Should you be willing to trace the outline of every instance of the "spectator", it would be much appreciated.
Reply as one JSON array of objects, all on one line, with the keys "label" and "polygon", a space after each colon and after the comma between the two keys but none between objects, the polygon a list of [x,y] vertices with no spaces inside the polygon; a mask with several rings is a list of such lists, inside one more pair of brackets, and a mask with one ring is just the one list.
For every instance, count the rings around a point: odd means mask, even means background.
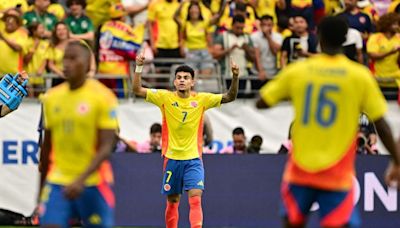
[{"label": "spectator", "polygon": [[160,124],[158,123],[153,123],[150,128],[150,139],[145,141],[141,143],[138,143],[136,148],[138,153],[150,153],[154,152],[161,153],[161,144],[162,132],[162,128]]},{"label": "spectator", "polygon": [[397,91],[399,86],[400,69],[398,64],[400,47],[399,22],[400,21],[399,14],[395,13],[390,13],[382,16],[379,20],[377,25],[378,33],[371,35],[368,41],[367,46],[367,51],[368,55],[372,61],[372,69],[375,75],[379,79],[381,79],[379,83],[381,87],[384,91]]},{"label": "spectator", "polygon": [[5,28],[0,31],[0,48],[1,52],[0,59],[0,77],[7,73],[14,73],[22,71],[23,67],[23,55],[27,45],[28,41],[28,35],[26,31],[22,28],[22,20],[20,12],[15,9],[8,9],[4,14],[2,19],[5,23]]},{"label": "spectator", "polygon": [[28,4],[26,0],[0,0],[0,12],[4,12],[9,9],[12,8],[17,8],[21,10],[21,13],[23,13],[27,11],[28,9]]},{"label": "spectator", "polygon": [[357,0],[344,0],[345,8],[344,12],[343,12],[338,15],[346,17],[350,28],[354,28],[360,32],[365,42],[368,39],[369,35],[372,31],[373,27],[370,17],[366,14],[360,11],[360,10],[357,6]]},{"label": "spectator", "polygon": [[303,60],[313,55],[317,52],[317,39],[315,35],[311,33],[309,33],[307,29],[308,27],[306,19],[303,16],[299,15],[294,17],[293,16],[294,26],[294,34],[291,36],[284,39],[281,51],[281,58],[280,62],[281,64],[281,68],[283,68],[288,64],[296,61]]},{"label": "spectator", "polygon": [[[226,31],[221,34],[216,38],[214,43],[213,50],[214,58],[218,59],[221,65],[222,73],[225,78],[229,78],[229,63],[230,58],[234,59],[242,70],[241,69],[240,74],[239,87],[239,96],[243,96],[246,86],[247,79],[242,78],[249,76],[248,70],[246,70],[247,66],[247,61],[254,62],[255,60],[255,56],[253,44],[251,39],[249,35],[245,34],[243,30],[245,25],[245,18],[241,15],[237,15],[233,17],[232,24],[232,30]],[[231,79],[226,79],[228,89],[231,83]]]},{"label": "spectator", "polygon": [[51,42],[48,54],[48,66],[51,72],[57,76],[52,79],[52,87],[53,87],[65,81],[65,77],[63,71],[63,60],[65,49],[69,41],[69,31],[67,25],[63,22],[57,22],[51,36]]},{"label": "spectator", "polygon": [[44,36],[48,38],[51,37],[51,32],[54,28],[58,20],[56,16],[54,14],[50,13],[47,11],[50,4],[50,0],[35,0],[33,10],[25,13],[23,17],[26,22],[26,26],[28,26],[32,23],[39,23],[43,25],[45,29],[45,31]]},{"label": "spectator", "polygon": [[142,44],[144,35],[144,25],[138,25],[133,28],[131,26],[124,22],[125,18],[125,12],[122,4],[115,4],[110,7],[110,20],[104,23],[100,30],[99,43],[99,73],[105,74],[109,74],[111,78],[104,79],[100,79],[101,82],[114,91],[119,98],[128,96],[128,89],[127,80],[129,73],[129,61],[135,58],[137,52],[140,48]]},{"label": "spectator", "polygon": [[186,2],[182,2],[176,12],[175,11],[174,19],[177,23],[180,29],[180,39],[182,44],[180,45],[181,55],[186,57],[190,61],[197,61],[195,62],[190,62],[187,64],[196,70],[203,75],[211,75],[214,66],[211,61],[212,57],[209,52],[207,48],[211,46],[211,35],[208,30],[210,26],[215,25],[219,18],[218,13],[212,18],[204,18],[199,3],[194,1],[190,3],[188,7],[188,11],[187,16],[183,21],[180,16],[183,8]]},{"label": "spectator", "polygon": [[147,15],[148,7],[151,1],[152,0],[122,0],[121,3],[123,4],[124,8],[128,15],[127,17],[128,19],[127,23],[132,25],[133,26],[140,24],[146,24],[147,20]]},{"label": "spectator", "polygon": [[110,12],[109,10],[112,5],[120,2],[120,0],[86,0],[86,8],[85,10],[86,14],[91,20],[95,28],[95,32],[103,23],[110,19]]},{"label": "spectator", "polygon": [[[179,46],[178,35],[178,26],[174,19],[174,15],[180,4],[175,0],[160,0],[158,1],[154,1],[149,8],[148,15],[148,26],[150,34],[150,45],[154,54],[155,58],[181,58]],[[169,72],[170,62],[165,64],[156,64],[156,66],[161,67],[168,67],[168,70],[164,70]],[[157,25],[157,36],[154,29]]]},{"label": "spectator", "polygon": [[74,39],[83,39],[90,42],[93,42],[94,38],[94,27],[90,19],[84,14],[84,10],[86,6],[86,1],[84,0],[67,0],[67,5],[70,11],[69,15],[68,16],[65,20],[66,25],[67,24],[70,31],[70,37]]},{"label": "spectator", "polygon": [[232,133],[232,144],[224,148],[220,151],[220,153],[225,154],[245,154],[249,151],[247,151],[246,142],[246,138],[244,130],[242,127],[238,127],[234,129]]},{"label": "spectator", "polygon": [[58,21],[61,21],[65,19],[65,11],[64,7],[60,4],[58,0],[50,0],[51,4],[49,6],[47,11],[50,13],[54,14],[57,17]]},{"label": "spectator", "polygon": [[308,27],[306,28],[310,31],[312,31],[315,29],[316,23],[314,19],[315,18],[314,13],[314,11],[318,11],[323,5],[321,7],[321,1],[319,0],[288,0],[286,9],[285,10],[286,15],[291,16],[289,17],[301,16],[306,20]]},{"label": "spectator", "polygon": [[27,48],[28,52],[24,57],[24,68],[30,77],[29,80],[29,90],[31,96],[38,96],[42,92],[44,92],[44,80],[42,76],[45,71],[47,60],[48,53],[50,44],[47,39],[43,39],[44,33],[44,25],[37,23],[33,23],[28,27],[29,35],[29,41],[27,44]]},{"label": "spectator", "polygon": [[[363,55],[362,51],[363,47],[363,42],[361,34],[358,30],[349,27],[348,30],[346,37],[346,41],[343,43],[344,53],[348,58],[361,64],[363,64]],[[346,17],[345,19],[344,17],[345,21],[347,21]]]},{"label": "spectator", "polygon": [[256,11],[257,17],[260,18],[264,16],[265,15],[270,15],[273,19],[274,24],[278,23],[277,22],[276,7],[280,10],[284,10],[286,7],[286,1],[284,0],[250,0],[249,2],[251,5]]},{"label": "spectator", "polygon": [[260,24],[261,30],[251,35],[252,41],[255,47],[256,67],[258,72],[258,76],[261,81],[265,81],[268,77],[270,79],[274,77],[278,70],[277,67],[277,54],[281,47],[283,41],[282,36],[278,33],[273,31],[273,20],[272,16],[268,15],[264,15],[260,20]]},{"label": "spectator", "polygon": [[252,137],[250,142],[247,148],[248,148],[247,151],[249,154],[258,154],[260,153],[263,141],[262,137],[260,135],[256,135]]},{"label": "spectator", "polygon": [[244,33],[249,34],[253,33],[253,32],[257,31],[258,27],[256,16],[254,10],[251,6],[246,4],[243,0],[235,0],[231,2],[231,4],[226,5],[221,18],[219,22],[218,29],[219,33],[231,30],[232,28],[234,17],[239,15],[245,18],[244,25],[244,30],[243,28]]},{"label": "spectator", "polygon": [[374,123],[370,121],[367,115],[363,113],[360,115],[359,122],[359,130],[357,140],[357,153],[364,154],[374,154],[374,155],[378,154],[377,141],[377,134]]}]

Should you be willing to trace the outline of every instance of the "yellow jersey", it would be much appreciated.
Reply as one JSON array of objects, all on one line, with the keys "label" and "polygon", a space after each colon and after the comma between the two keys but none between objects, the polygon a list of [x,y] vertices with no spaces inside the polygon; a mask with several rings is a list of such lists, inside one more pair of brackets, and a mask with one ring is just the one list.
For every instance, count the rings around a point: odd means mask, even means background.
[{"label": "yellow jersey", "polygon": [[[398,64],[399,52],[397,52],[384,58],[379,60],[373,61],[372,70],[377,77],[385,78],[396,77],[400,80],[400,69]],[[375,33],[377,34],[372,34],[368,40],[367,45],[367,53],[386,53],[391,51],[395,48],[400,46],[400,34],[397,34],[390,39],[389,39],[382,33]]]},{"label": "yellow jersey", "polygon": [[1,52],[0,59],[1,64],[0,65],[0,76],[7,73],[13,73],[20,72],[23,68],[23,57],[27,50],[26,48],[28,43],[28,34],[22,27],[12,33],[8,33],[2,30],[3,37],[7,39],[12,41],[22,47],[22,51],[18,52],[12,49],[4,40],[0,40],[0,48]]},{"label": "yellow jersey", "polygon": [[169,49],[175,49],[179,47],[178,38],[178,24],[174,21],[173,17],[175,12],[179,7],[179,3],[175,0],[171,2],[167,2],[166,0],[161,0],[154,3],[149,7],[148,12],[148,20],[153,22],[157,22],[157,26],[158,30],[157,38],[155,46],[158,48]]},{"label": "yellow jersey", "polygon": [[65,19],[65,11],[62,5],[58,3],[53,3],[48,7],[47,12],[51,13],[55,15],[59,21],[61,21]]},{"label": "yellow jersey", "polygon": [[29,7],[27,1],[28,0],[0,0],[0,11],[4,12],[6,10],[11,8],[15,8],[18,5],[20,5],[20,8],[22,12],[23,13],[27,11],[28,11]]},{"label": "yellow jersey", "polygon": [[[51,140],[52,146],[50,154],[50,163],[49,172],[47,176],[47,181],[54,184],[67,185],[71,183],[85,171],[92,161],[97,153],[98,137],[98,129],[117,129],[117,121],[116,114],[117,100],[113,92],[96,80],[92,79],[88,79],[81,88],[70,91],[68,83],[63,83],[49,90],[43,97],[44,117],[45,129],[51,130]],[[101,166],[98,171],[94,172],[85,182],[85,186],[94,186],[104,181],[109,183],[112,182],[112,171],[109,163],[106,160]]]},{"label": "yellow jersey", "polygon": [[368,69],[363,66],[348,59],[343,55],[330,56],[321,54],[300,62],[291,64],[277,75],[275,79],[265,85],[260,91],[261,98],[269,105],[273,105],[284,99],[290,99],[295,110],[295,118],[292,130],[293,150],[284,173],[284,180],[292,183],[325,189],[342,190],[349,189],[352,185],[352,180],[354,173],[355,150],[359,116],[361,112],[367,113],[372,122],[384,116],[387,109],[387,104],[375,80]]},{"label": "yellow jersey", "polygon": [[62,70],[63,68],[63,59],[65,51],[65,50],[57,48],[58,47],[49,46],[49,49],[46,56],[48,60],[52,60],[58,69]]},{"label": "yellow jersey", "polygon": [[206,110],[211,108],[220,106],[222,98],[222,94],[202,93],[197,93],[193,92],[189,98],[180,98],[177,93],[166,90],[147,89],[146,101],[150,102],[159,107],[162,113],[162,154],[169,159],[180,160],[188,160],[201,157],[203,141],[203,115]]},{"label": "yellow jersey", "polygon": [[30,75],[29,83],[32,84],[41,84],[45,83],[43,77],[36,77],[36,74],[41,66],[46,63],[47,58],[50,44],[49,45],[49,41],[42,39],[39,42],[38,46],[36,50],[30,50],[34,48],[34,39],[30,38],[28,40],[27,50],[29,51],[33,51],[33,55],[32,58],[29,63],[24,66],[25,71]]},{"label": "yellow jersey", "polygon": [[184,25],[185,43],[185,47],[189,49],[190,50],[194,50],[207,49],[207,31],[208,23],[205,21],[198,21],[198,23],[194,24],[189,21],[187,21]]}]

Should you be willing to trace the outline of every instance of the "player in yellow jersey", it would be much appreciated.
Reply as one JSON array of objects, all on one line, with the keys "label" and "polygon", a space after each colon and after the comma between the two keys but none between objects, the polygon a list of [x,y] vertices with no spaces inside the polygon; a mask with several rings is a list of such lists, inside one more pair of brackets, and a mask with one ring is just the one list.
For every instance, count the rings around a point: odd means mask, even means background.
[{"label": "player in yellow jersey", "polygon": [[320,221],[321,227],[357,227],[360,222],[354,207],[354,188],[353,183],[356,142],[358,127],[358,119],[361,112],[365,112],[375,124],[382,141],[392,156],[392,160],[386,178],[387,183],[400,180],[400,155],[392,136],[391,130],[383,117],[387,109],[387,104],[372,75],[365,67],[346,58],[342,53],[341,44],[346,40],[347,26],[345,21],[339,17],[327,17],[319,24],[318,31],[322,54],[315,56],[300,63],[294,63],[280,72],[275,79],[263,87],[260,92],[261,98],[257,102],[257,108],[266,108],[286,99],[290,99],[295,110],[295,118],[292,131],[293,146],[283,176],[282,186],[283,214],[287,227],[304,227],[311,205],[315,202],[319,203]]},{"label": "player in yellow jersey", "polygon": [[176,91],[149,89],[142,87],[141,80],[141,73],[144,62],[144,56],[141,54],[136,57],[136,63],[135,76],[133,80],[133,89],[135,94],[142,97],[145,97],[147,101],[157,105],[162,113],[162,153],[164,157],[164,173],[163,178],[162,193],[167,195],[167,205],[165,213],[166,228],[177,228],[178,222],[178,207],[181,195],[184,191],[188,191],[190,210],[189,216],[190,222],[192,228],[202,228],[203,216],[201,202],[201,198],[204,187],[204,170],[201,158],[202,154],[203,138],[203,115],[205,111],[211,108],[218,107],[223,103],[231,102],[235,100],[238,92],[238,84],[239,68],[235,62],[231,61],[231,69],[233,76],[232,83],[226,94],[197,93],[190,90],[194,85],[194,70],[188,66],[184,65],[178,67],[175,72],[174,84]]},{"label": "player in yellow jersey", "polygon": [[90,69],[91,52],[88,46],[79,41],[73,41],[68,44],[63,58],[66,81],[48,91],[43,98],[45,133],[40,159],[41,183],[41,193],[39,210],[41,227],[68,227],[70,218],[78,214],[84,226],[89,227],[112,227],[113,221],[114,196],[110,186],[113,178],[110,164],[107,160],[111,153],[115,140],[115,134],[117,127],[116,110],[117,100],[113,92],[97,81],[92,79],[87,79],[87,74]]}]

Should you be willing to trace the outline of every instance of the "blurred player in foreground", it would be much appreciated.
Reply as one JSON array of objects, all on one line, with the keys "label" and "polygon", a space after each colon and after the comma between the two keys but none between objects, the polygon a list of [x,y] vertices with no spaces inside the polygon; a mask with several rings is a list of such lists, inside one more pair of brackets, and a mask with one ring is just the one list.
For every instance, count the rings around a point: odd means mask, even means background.
[{"label": "blurred player in foreground", "polygon": [[184,65],[178,67],[175,72],[174,84],[176,91],[149,89],[142,87],[141,80],[141,74],[145,58],[141,53],[136,59],[135,77],[133,81],[133,88],[136,95],[147,98],[145,100],[158,106],[162,113],[162,153],[164,157],[164,173],[163,178],[162,193],[167,195],[167,205],[165,213],[166,228],[177,228],[179,219],[178,208],[181,194],[185,191],[188,191],[190,210],[189,217],[190,223],[192,228],[197,228],[202,227],[203,221],[203,215],[201,203],[201,198],[204,187],[204,170],[201,158],[202,154],[203,138],[203,115],[206,110],[211,108],[218,107],[223,103],[231,102],[235,100],[238,92],[238,83],[239,67],[231,59],[231,69],[233,76],[231,85],[226,94],[197,93],[190,90],[194,85],[194,71],[191,67]]},{"label": "blurred player in foreground", "polygon": [[292,133],[293,147],[284,172],[282,184],[283,214],[285,221],[285,227],[303,227],[313,202],[319,202],[320,226],[325,227],[357,227],[360,223],[357,212],[354,207],[354,191],[353,180],[355,173],[354,166],[359,114],[365,112],[375,124],[382,141],[392,156],[392,160],[387,171],[386,182],[389,184],[400,179],[400,157],[390,129],[384,118],[384,114],[387,110],[387,104],[374,79],[368,69],[361,65],[348,60],[341,52],[342,43],[346,40],[347,26],[343,20],[337,17],[327,17],[319,24],[318,31],[322,54],[301,62],[292,64],[283,70],[276,78],[261,89],[260,93],[261,97],[256,104],[258,108],[266,108],[276,104],[281,100],[290,99],[295,109],[295,119]]},{"label": "blurred player in foreground", "polygon": [[41,227],[68,227],[70,218],[78,216],[85,227],[113,227],[113,210],[115,202],[113,193],[110,187],[113,178],[111,167],[107,159],[110,156],[115,139],[117,124],[116,114],[117,100],[112,91],[107,88],[96,80],[86,78],[90,68],[90,61],[91,51],[87,45],[78,41],[72,41],[67,46],[63,61],[66,81],[48,91],[43,98],[45,134],[41,154],[39,168],[41,172],[41,193],[39,210]]}]

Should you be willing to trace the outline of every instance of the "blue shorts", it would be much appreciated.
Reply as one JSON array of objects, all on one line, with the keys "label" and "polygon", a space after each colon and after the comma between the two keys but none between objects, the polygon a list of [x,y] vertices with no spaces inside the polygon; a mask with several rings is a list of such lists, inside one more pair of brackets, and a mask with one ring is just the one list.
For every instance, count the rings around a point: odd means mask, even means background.
[{"label": "blue shorts", "polygon": [[347,191],[335,191],[323,190],[309,187],[286,183],[283,182],[281,192],[283,201],[282,216],[288,219],[289,223],[292,225],[298,225],[305,224],[305,220],[310,211],[312,205],[316,201],[319,205],[320,225],[323,227],[336,227],[340,226],[355,227],[360,227],[360,217],[354,205],[354,188]]},{"label": "blue shorts", "polygon": [[191,189],[199,189],[204,190],[204,171],[203,164],[202,160],[198,158],[190,160],[175,160],[164,158],[164,168],[163,181],[161,193],[166,195],[175,194],[182,194],[184,190],[187,191]]},{"label": "blue shorts", "polygon": [[47,225],[57,225],[61,227],[70,227],[69,222],[72,219],[80,218],[85,228],[86,227],[112,227],[114,223],[114,196],[112,191],[108,184],[104,184],[97,186],[86,187],[78,198],[74,200],[70,200],[65,197],[63,192],[64,186],[47,183],[43,189],[41,197],[41,201],[39,209],[40,219],[40,223],[42,226]]}]

